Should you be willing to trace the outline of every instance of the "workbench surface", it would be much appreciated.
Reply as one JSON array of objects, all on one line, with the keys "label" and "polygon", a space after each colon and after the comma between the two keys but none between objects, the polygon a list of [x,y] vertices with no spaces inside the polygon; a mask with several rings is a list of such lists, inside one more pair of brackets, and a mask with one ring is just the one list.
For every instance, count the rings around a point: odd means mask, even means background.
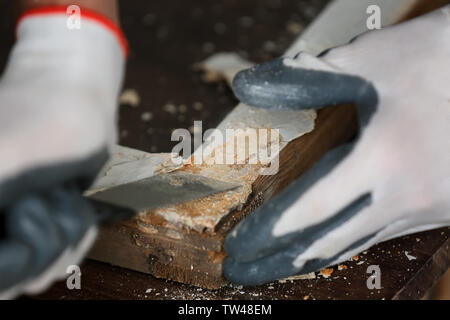
[{"label": "workbench surface", "polygon": [[[215,127],[237,102],[224,83],[205,84],[200,74],[194,72],[192,66],[216,52],[226,51],[237,52],[252,61],[263,62],[281,55],[308,23],[313,20],[327,2],[326,0],[263,0],[177,1],[175,6],[172,1],[135,1],[122,1],[122,23],[131,44],[131,52],[125,89],[134,89],[141,98],[138,106],[122,105],[120,112],[120,130],[121,144],[151,152],[169,152],[175,143],[170,140],[173,129],[192,127],[194,120],[202,120],[204,130]],[[255,288],[226,287],[216,291],[210,291],[155,278],[151,276],[118,268],[92,261],[85,262],[82,267],[82,290],[69,291],[63,283],[59,283],[38,299],[270,299],[368,299],[421,298],[450,266],[450,228],[444,228],[383,243],[360,255],[358,260],[345,263],[347,269],[334,271],[328,279],[319,274],[315,279],[279,282]],[[9,13],[10,1],[0,0],[1,32],[2,39],[13,41],[13,21]],[[369,290],[365,284],[369,276],[366,269],[371,265],[380,265],[381,274],[381,290]],[[0,50],[0,64],[5,63],[9,47],[4,43]]]},{"label": "workbench surface", "polygon": [[[51,290],[36,298],[43,299],[138,299],[146,300],[157,299],[193,300],[200,299],[293,299],[297,300],[310,299],[418,299],[422,298],[441,276],[443,272],[449,268],[450,258],[450,227],[439,230],[408,236],[381,244],[360,255],[358,260],[344,263],[349,269],[339,271],[335,270],[328,279],[318,274],[315,279],[290,281],[283,283],[276,281],[270,284],[254,288],[226,287],[216,291],[206,290],[159,279],[140,273],[113,267],[105,264],[92,261],[88,261],[81,267],[82,273],[82,289],[73,291],[67,289],[65,282],[55,285]],[[379,265],[381,272],[381,289],[368,290],[367,285],[367,279],[371,276],[367,272],[367,268],[372,265]]]}]

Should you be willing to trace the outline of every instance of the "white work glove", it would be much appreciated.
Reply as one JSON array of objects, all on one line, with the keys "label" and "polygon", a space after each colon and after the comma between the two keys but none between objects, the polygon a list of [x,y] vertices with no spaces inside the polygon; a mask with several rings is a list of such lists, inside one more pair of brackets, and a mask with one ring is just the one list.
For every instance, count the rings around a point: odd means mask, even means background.
[{"label": "white work glove", "polygon": [[223,273],[230,281],[246,285],[260,284],[296,274],[313,272],[344,261],[378,243],[398,236],[450,225],[450,5],[442,9],[412,21],[361,36],[348,45],[331,50],[316,58],[303,53],[294,59],[279,59],[243,72],[236,77],[234,84],[235,94],[245,103],[258,107],[273,109],[296,110],[353,102],[357,103],[362,130],[358,138],[353,144],[341,147],[331,152],[291,186],[242,222],[227,239],[225,248],[228,254]]},{"label": "white work glove", "polygon": [[53,281],[63,276],[69,265],[78,263],[95,238],[97,223],[101,220],[88,201],[82,197],[82,192],[90,185],[108,157],[108,150],[116,140],[116,117],[119,91],[122,84],[126,54],[126,41],[119,28],[105,18],[93,12],[82,10],[81,29],[68,29],[66,8],[44,8],[28,12],[18,21],[17,40],[0,83],[0,275],[0,298],[10,298],[22,293],[36,293],[45,288]]}]

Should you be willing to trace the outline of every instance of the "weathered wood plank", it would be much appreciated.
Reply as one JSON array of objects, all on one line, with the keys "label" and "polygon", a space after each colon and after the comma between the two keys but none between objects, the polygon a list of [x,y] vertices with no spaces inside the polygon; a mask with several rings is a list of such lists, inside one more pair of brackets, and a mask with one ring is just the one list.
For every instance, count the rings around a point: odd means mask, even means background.
[{"label": "weathered wood plank", "polygon": [[253,193],[242,210],[236,210],[230,214],[217,225],[214,231],[202,232],[191,230],[177,230],[166,226],[164,220],[143,222],[139,217],[126,223],[109,227],[103,229],[96,244],[89,256],[96,260],[110,263],[119,266],[151,274],[155,276],[212,289],[222,287],[226,282],[222,275],[221,264],[226,255],[223,249],[223,241],[232,227],[248,214],[264,202],[268,200],[297,178],[318,160],[325,153],[332,148],[347,141],[354,136],[357,130],[356,109],[351,106],[343,106],[336,108],[323,110],[319,112],[315,131],[291,142],[280,154],[280,172],[274,176],[259,177],[253,184]]}]

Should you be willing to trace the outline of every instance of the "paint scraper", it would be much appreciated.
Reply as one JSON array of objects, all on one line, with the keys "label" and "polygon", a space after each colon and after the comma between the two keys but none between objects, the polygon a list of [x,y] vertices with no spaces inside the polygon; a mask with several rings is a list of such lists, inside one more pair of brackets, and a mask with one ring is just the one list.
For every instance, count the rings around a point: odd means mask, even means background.
[{"label": "paint scraper", "polygon": [[202,176],[179,172],[172,172],[174,173],[161,174],[153,176],[137,181],[117,186],[91,195],[89,199],[124,208],[128,208],[138,212],[160,208],[202,198],[211,195],[235,189],[240,186],[234,184]]},{"label": "paint scraper", "polygon": [[166,173],[159,173],[157,168],[168,160],[170,154],[151,154],[123,147],[117,147],[111,161],[107,164],[94,185],[86,195],[94,207],[101,221],[118,221],[141,212],[153,210],[162,207],[171,206],[239,188],[241,185],[199,175],[177,171]]}]

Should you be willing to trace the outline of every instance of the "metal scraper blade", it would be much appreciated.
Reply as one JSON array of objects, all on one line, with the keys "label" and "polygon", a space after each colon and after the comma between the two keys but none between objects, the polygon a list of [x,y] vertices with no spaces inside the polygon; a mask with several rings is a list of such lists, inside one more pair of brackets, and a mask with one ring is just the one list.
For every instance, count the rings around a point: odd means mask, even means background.
[{"label": "metal scraper blade", "polygon": [[239,185],[197,175],[178,172],[173,173],[157,175],[141,180],[117,186],[94,194],[89,196],[90,199],[122,208],[128,208],[138,212],[160,208],[202,198],[211,195],[235,189],[239,187]]}]

